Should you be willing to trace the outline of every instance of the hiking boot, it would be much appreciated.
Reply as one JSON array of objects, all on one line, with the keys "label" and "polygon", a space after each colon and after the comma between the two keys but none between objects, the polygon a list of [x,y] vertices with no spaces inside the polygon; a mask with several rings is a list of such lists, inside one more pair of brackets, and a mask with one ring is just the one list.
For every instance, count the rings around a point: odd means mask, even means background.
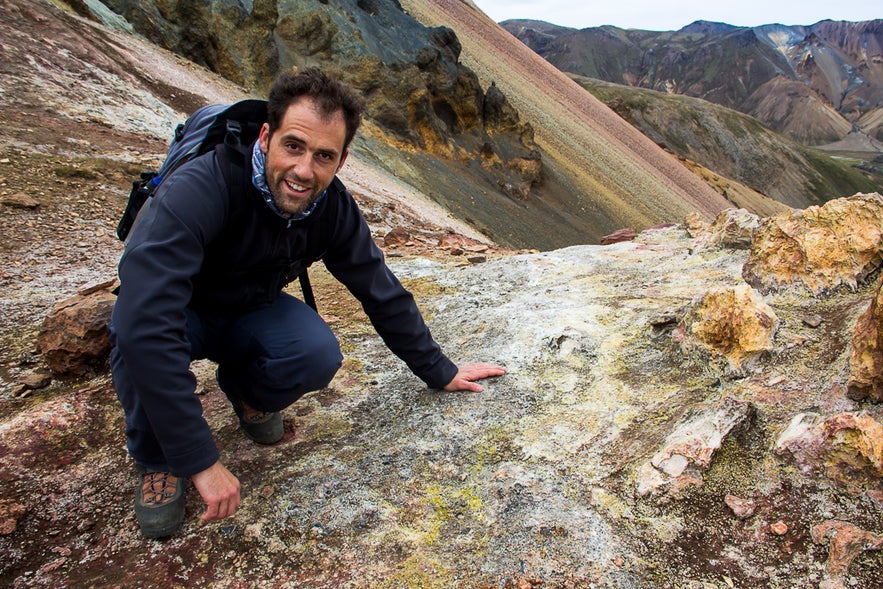
[{"label": "hiking boot", "polygon": [[268,445],[280,441],[284,435],[284,426],[281,412],[263,412],[250,408],[243,401],[228,396],[239,419],[241,429],[255,442]]},{"label": "hiking boot", "polygon": [[185,492],[188,479],[175,476],[168,472],[158,472],[148,471],[140,473],[140,482],[137,487],[134,507],[137,521],[145,538],[159,538],[173,534],[182,527],[185,517]]},{"label": "hiking boot", "polygon": [[282,439],[284,435],[284,426],[282,417],[280,412],[265,412],[253,409],[247,405],[231,392],[231,387],[223,385],[223,377],[220,365],[216,371],[216,379],[222,391],[230,402],[239,420],[240,426],[247,436],[258,443],[267,445],[274,444]]}]

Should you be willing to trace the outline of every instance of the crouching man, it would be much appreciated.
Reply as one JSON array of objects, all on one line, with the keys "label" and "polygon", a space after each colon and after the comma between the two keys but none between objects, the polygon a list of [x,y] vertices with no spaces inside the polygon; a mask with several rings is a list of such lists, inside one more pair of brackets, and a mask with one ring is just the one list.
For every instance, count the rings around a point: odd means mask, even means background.
[{"label": "crouching man", "polygon": [[[316,311],[282,290],[309,263],[321,258],[331,274],[353,292],[387,346],[428,386],[449,391],[482,391],[475,381],[505,373],[502,367],[484,363],[456,366],[433,339],[413,299],[387,267],[354,200],[336,176],[347,158],[348,148],[361,122],[362,102],[349,88],[314,68],[298,74],[282,73],[270,91],[267,122],[247,154],[244,173],[230,179],[228,154],[223,147],[187,162],[161,184],[151,205],[133,229],[119,265],[120,289],[110,325],[112,378],[126,417],[127,446],[139,473],[134,509],[144,537],[155,538],[176,533],[184,521],[184,493],[190,479],[206,505],[202,521],[218,520],[235,514],[240,503],[239,479],[223,465],[195,392],[196,382],[189,363],[205,357],[218,363],[217,382],[232,406],[244,433],[260,444],[274,444],[284,436],[281,412],[304,394],[327,386],[342,363],[339,343]],[[242,189],[230,190],[238,178]]]}]

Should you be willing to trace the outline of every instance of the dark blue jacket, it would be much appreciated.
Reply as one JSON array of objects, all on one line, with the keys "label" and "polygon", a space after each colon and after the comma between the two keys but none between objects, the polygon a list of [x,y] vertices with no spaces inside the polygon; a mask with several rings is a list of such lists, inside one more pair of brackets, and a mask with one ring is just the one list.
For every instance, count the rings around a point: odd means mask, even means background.
[{"label": "dark blue jacket", "polygon": [[112,319],[118,348],[140,402],[146,412],[173,473],[192,476],[214,463],[219,458],[211,433],[202,416],[202,405],[194,393],[196,381],[189,369],[190,351],[185,332],[185,309],[233,315],[272,301],[311,262],[321,259],[332,275],[346,286],[358,300],[385,343],[430,387],[441,388],[450,382],[458,371],[433,339],[413,299],[388,268],[353,197],[336,178],[311,215],[301,221],[288,221],[272,211],[251,183],[251,164],[246,162],[244,190],[230,192],[224,178],[231,174],[217,152],[211,152],[181,167],[160,185],[152,204],[132,232],[119,265],[120,288]]}]

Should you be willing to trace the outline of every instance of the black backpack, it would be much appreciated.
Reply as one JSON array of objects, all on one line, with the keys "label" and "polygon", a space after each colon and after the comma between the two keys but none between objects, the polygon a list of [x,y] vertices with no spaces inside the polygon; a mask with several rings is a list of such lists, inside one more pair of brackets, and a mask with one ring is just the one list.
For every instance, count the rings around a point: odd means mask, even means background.
[{"label": "black backpack", "polygon": [[[178,125],[164,161],[158,171],[143,171],[138,180],[133,181],[127,204],[117,228],[117,235],[122,242],[126,240],[145,204],[152,197],[163,180],[171,175],[179,166],[196,157],[213,150],[222,142],[228,149],[229,171],[228,184],[232,190],[240,190],[244,180],[243,175],[248,148],[257,137],[263,124],[267,119],[267,100],[248,99],[231,104],[217,104],[205,106],[197,110],[183,123]],[[306,268],[299,276],[300,285],[303,292],[304,302],[315,310],[316,305]]]}]

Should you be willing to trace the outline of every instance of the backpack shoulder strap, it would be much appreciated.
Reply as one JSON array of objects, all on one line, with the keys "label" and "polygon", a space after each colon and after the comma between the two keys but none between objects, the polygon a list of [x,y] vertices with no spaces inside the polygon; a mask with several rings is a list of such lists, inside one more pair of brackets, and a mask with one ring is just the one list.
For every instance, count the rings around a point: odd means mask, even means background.
[{"label": "backpack shoulder strap", "polygon": [[[226,139],[225,143],[216,147],[216,151],[228,186],[228,194],[232,207],[240,206],[245,198],[246,185],[245,158],[250,156],[247,145],[243,146],[235,142],[231,146]],[[314,310],[318,312],[317,305],[310,281],[307,264],[298,276],[299,283],[303,296],[303,301]]]}]

